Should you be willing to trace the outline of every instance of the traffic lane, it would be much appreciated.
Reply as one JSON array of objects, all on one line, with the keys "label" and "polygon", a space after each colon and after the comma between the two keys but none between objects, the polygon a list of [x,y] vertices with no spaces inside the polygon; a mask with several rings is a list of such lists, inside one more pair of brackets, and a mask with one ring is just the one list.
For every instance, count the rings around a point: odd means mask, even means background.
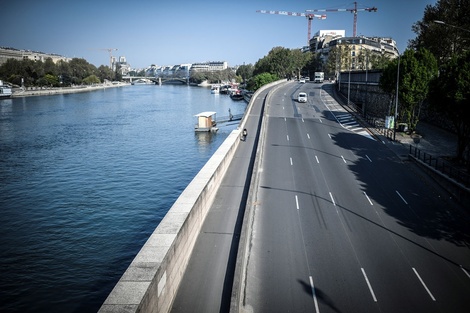
[{"label": "traffic lane", "polygon": [[[403,235],[399,237],[405,239],[405,244],[410,244],[415,247],[410,247],[411,251],[403,254],[409,256],[414,255],[414,259],[419,259],[420,257],[422,263],[425,263],[426,268],[430,266],[429,255],[423,255],[419,257],[416,256],[416,244],[424,249],[418,249],[417,252],[428,252],[426,254],[432,251],[432,248],[426,240],[417,236],[413,236],[413,232],[411,235],[405,231],[402,230]],[[439,288],[439,290],[445,290],[447,294],[444,298],[452,303],[460,301],[462,305],[462,298],[458,301],[459,295],[458,297],[459,291],[465,291],[469,289],[462,286],[456,289],[455,286],[450,286],[445,288]],[[442,267],[436,266],[433,265],[434,271],[440,270],[440,275],[433,275],[433,277],[440,276],[443,278],[448,277],[448,275]],[[442,281],[438,280],[441,287],[447,285]],[[419,184],[415,181],[411,185],[415,187]],[[412,268],[411,267],[410,272],[411,274],[411,270],[416,273],[416,269]],[[434,208],[439,210],[439,205]],[[400,247],[401,250],[405,250],[401,245]],[[454,265],[454,272],[457,268]],[[410,180],[411,182],[414,177],[411,177]],[[400,210],[405,210],[408,208],[403,208]],[[459,274],[464,274],[461,270]],[[393,169],[399,172],[399,169]],[[420,278],[414,273],[418,279]],[[375,175],[378,173],[375,171]],[[389,199],[387,197],[385,200]]]},{"label": "traffic lane", "polygon": [[264,155],[269,157],[262,159],[262,172],[255,211],[255,215],[247,275],[247,289],[246,306],[257,312],[288,311],[292,310],[298,312],[312,310],[312,303],[311,293],[306,292],[303,282],[308,281],[308,267],[304,258],[300,257],[298,251],[302,251],[302,236],[298,226],[298,218],[294,211],[295,207],[292,201],[293,182],[291,178],[289,165],[286,160],[287,156],[284,151],[288,151],[284,145],[285,133],[282,126],[269,119],[267,135],[265,140]]},{"label": "traffic lane", "polygon": [[[363,225],[363,218],[356,222],[357,215],[355,206],[361,206],[370,205],[358,188],[353,188],[354,183],[347,183],[351,179],[347,175],[339,176],[336,171],[333,176],[340,182],[331,182],[331,173],[326,172],[325,179],[330,187],[329,200],[335,206],[329,212],[336,212],[335,218],[327,224],[336,232],[320,234],[314,228],[311,236],[312,254],[315,264],[323,264],[322,269],[315,278],[320,287],[329,292],[339,307],[351,308],[351,298],[358,302],[354,307],[362,307],[363,312],[367,307],[367,311],[372,310],[375,295],[367,289],[366,271],[363,259],[364,249],[359,246],[365,246],[366,254],[375,255],[375,261],[381,263],[393,258],[397,251],[390,251],[390,248],[383,246],[384,236],[377,235],[375,230],[371,229],[368,225]],[[336,193],[330,191],[338,189],[336,184],[348,186],[345,191],[354,190],[356,194],[349,196],[348,205],[342,205],[338,199],[334,199]],[[338,241],[348,244],[349,249],[344,248],[330,250],[335,244],[327,240],[332,236],[339,237]],[[311,225],[315,216],[309,217],[308,204],[304,207],[308,210],[301,210],[305,215],[300,219],[305,222],[305,229],[309,229],[308,225]],[[344,165],[341,157],[335,155],[335,151],[329,151],[327,154],[337,168]],[[341,264],[348,261],[352,263],[348,272],[339,276]],[[325,266],[330,269],[334,263],[334,275],[323,275]],[[322,160],[327,163],[326,158],[319,157],[317,173],[322,171]],[[295,180],[301,180],[304,173],[304,162]],[[408,294],[404,292],[401,296],[394,296],[398,300],[407,300]],[[404,268],[402,264],[398,263],[396,272],[403,272]],[[392,275],[389,279],[389,286],[396,281]],[[339,285],[335,284],[339,279],[343,283]],[[394,309],[403,309],[395,304]],[[353,204],[359,199],[359,204]],[[316,241],[321,238],[320,244]],[[401,285],[396,287],[400,290]],[[397,300],[398,304],[403,303]],[[387,235],[384,240],[388,240]]]},{"label": "traffic lane", "polygon": [[[430,250],[438,253],[442,259],[447,259],[450,263],[460,265],[467,269],[470,261],[470,252],[467,245],[468,241],[468,232],[465,227],[468,223],[468,214],[464,214],[463,208],[447,198],[440,188],[420,173],[416,167],[407,162],[403,163],[398,159],[393,157],[391,151],[382,151],[382,155],[374,155],[376,149],[372,146],[369,154],[354,164],[350,164],[349,168],[355,173],[368,191],[368,195],[377,203],[383,205],[383,216],[385,222],[391,225],[393,231],[397,232],[409,240],[417,243]],[[382,145],[365,140],[366,144],[378,146],[379,150]],[[348,145],[355,141],[347,139]],[[357,141],[360,137],[352,136]],[[458,265],[457,270],[462,273]],[[389,201],[387,206],[383,204]]]},{"label": "traffic lane", "polygon": [[[353,311],[372,312],[377,311],[377,305],[373,302],[360,268],[360,261],[357,257],[353,246],[348,239],[348,235],[336,204],[331,196],[331,189],[328,185],[328,173],[326,176],[316,155],[312,157],[311,152],[315,150],[310,148],[309,139],[305,136],[299,136],[304,139],[296,141],[295,131],[298,127],[293,123],[289,133],[292,138],[291,142],[296,148],[291,150],[293,162],[295,180],[298,184],[298,194],[297,212],[299,212],[300,227],[303,231],[306,251],[312,270],[311,278],[314,282],[319,311]],[[319,179],[313,179],[317,175]]]},{"label": "traffic lane", "polygon": [[[346,163],[346,159],[343,159],[343,162]],[[346,150],[346,152],[347,152],[347,151]],[[353,155],[353,157],[354,157],[354,156]]]},{"label": "traffic lane", "polygon": [[[345,293],[352,296],[346,298],[352,299],[360,302],[360,299],[365,297],[363,296],[367,294],[367,289],[364,283],[364,288],[358,288],[357,283],[353,283],[349,286],[343,283],[339,283],[333,288],[332,293],[336,290],[340,290],[349,291]],[[288,136],[282,132],[286,127],[282,125],[283,120],[279,119],[276,121],[280,121],[280,125],[273,126],[272,119],[269,119],[270,123],[269,130],[273,129],[275,129],[281,132],[277,137],[276,138],[272,145],[278,147],[286,146],[289,141]],[[319,297],[320,305],[325,305],[329,308],[334,309],[338,309],[335,303],[331,301],[332,298],[328,296],[328,293],[319,289],[317,294],[322,296]],[[281,229],[279,225],[271,221],[267,222],[269,218],[258,218],[264,221],[263,227],[267,227],[270,225],[277,225],[273,228],[272,233],[268,238],[276,238],[277,245],[281,245],[283,237],[281,238],[274,237],[274,235],[278,229]],[[348,281],[352,281],[357,282],[360,277],[360,273],[353,271],[349,265],[349,262],[345,262],[348,263],[344,272],[343,278],[347,276],[351,276],[351,272],[357,276],[352,279],[347,279]],[[279,159],[275,159],[272,163],[273,163],[273,171],[279,168],[279,164],[286,161],[290,153],[287,149],[283,149],[289,152],[289,154],[285,155]],[[291,198],[291,208],[294,202],[294,197],[287,195],[282,195],[282,198],[278,201],[275,197],[276,194],[271,194],[267,199],[269,200],[276,199],[273,204],[273,206],[277,205],[283,197]],[[334,240],[338,245],[342,246],[339,250],[347,250],[347,241],[343,238],[338,239]],[[286,308],[292,308],[295,302],[284,297],[282,301],[286,306]],[[305,287],[305,282],[313,283],[313,279],[311,275],[309,275],[307,280],[307,273],[304,273],[302,283]],[[279,174],[273,174],[271,170],[267,170],[267,166],[263,165],[263,173],[270,173],[265,176],[272,174],[273,176],[278,178],[277,181],[279,184]],[[269,273],[277,273],[284,269],[275,267],[271,270],[266,270],[268,279],[269,277]],[[268,147],[266,147],[266,154],[274,157],[282,154],[278,150],[277,153],[268,152]],[[255,298],[262,299],[271,299],[268,293],[256,296]],[[297,241],[292,240],[288,240],[286,244],[292,246],[297,245]],[[303,251],[306,247],[301,245],[294,251]],[[291,180],[285,175],[283,175],[280,183],[286,180]],[[304,171],[300,177],[310,177],[314,175],[304,175],[305,173]],[[335,232],[331,238],[337,238],[336,234],[341,234],[341,232]],[[345,310],[352,304],[349,302],[344,305]],[[363,290],[362,291],[362,295],[358,297],[357,293],[359,289]],[[291,213],[291,210],[282,210],[283,213],[287,212]],[[296,228],[295,223],[292,223],[291,228]],[[283,221],[288,220],[284,216],[284,218],[279,219]],[[302,227],[299,227],[298,231],[302,232]],[[259,288],[262,290],[270,290],[267,288]],[[342,300],[346,299],[343,292]],[[294,186],[294,192],[299,188]],[[257,230],[255,236],[260,236]],[[280,190],[278,189],[286,190],[285,188],[274,188]],[[356,302],[355,307],[360,305],[360,304]],[[247,293],[252,295],[255,293],[249,292]],[[328,244],[329,248],[334,245]],[[263,264],[264,268],[266,269],[266,264]],[[347,258],[340,259],[347,261]],[[288,279],[289,275],[286,275],[286,279]],[[287,289],[291,289],[289,284]],[[268,130],[268,134],[272,133]],[[266,305],[266,303],[262,303],[262,305]],[[365,307],[361,303],[362,308]],[[311,185],[309,184],[305,184],[306,186]],[[249,273],[248,277],[252,276]],[[287,122],[291,120],[288,118]],[[333,210],[326,210],[329,211],[331,212]],[[313,295],[312,291],[309,292]],[[282,204],[281,207],[285,207]],[[333,229],[338,227],[333,227]],[[280,259],[282,257],[277,257]],[[255,277],[258,279],[260,277]],[[261,202],[264,203],[264,200]],[[253,256],[253,252],[251,255]]]}]

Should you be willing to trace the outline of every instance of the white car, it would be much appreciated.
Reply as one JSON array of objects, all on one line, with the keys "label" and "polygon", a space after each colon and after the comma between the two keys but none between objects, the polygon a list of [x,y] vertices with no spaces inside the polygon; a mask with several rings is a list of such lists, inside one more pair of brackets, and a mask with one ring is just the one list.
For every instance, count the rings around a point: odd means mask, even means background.
[{"label": "white car", "polygon": [[306,103],[307,101],[307,94],[304,92],[300,92],[298,95],[298,102],[301,103]]},{"label": "white car", "polygon": [[299,83],[305,83],[306,82],[305,78],[300,78],[299,81]]}]

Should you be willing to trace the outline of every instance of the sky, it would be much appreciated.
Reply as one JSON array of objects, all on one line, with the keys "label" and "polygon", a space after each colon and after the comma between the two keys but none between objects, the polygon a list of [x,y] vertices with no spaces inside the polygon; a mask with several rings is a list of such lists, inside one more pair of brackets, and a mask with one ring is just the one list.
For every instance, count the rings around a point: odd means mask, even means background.
[{"label": "sky", "polygon": [[[83,58],[96,66],[109,65],[109,52],[104,49],[114,48],[113,57],[125,56],[132,68],[145,68],[153,64],[161,66],[212,61],[227,61],[230,66],[255,63],[269,53],[272,48],[279,46],[291,49],[300,48],[307,44],[307,19],[303,17],[265,14],[257,13],[256,10],[272,10],[304,13],[308,9],[354,9],[354,1],[344,0],[234,0],[230,1],[164,0],[43,0],[37,1],[13,0],[0,0],[1,16],[0,46],[58,54],[71,58]],[[411,28],[414,23],[422,19],[426,5],[435,5],[438,0],[360,0],[357,8],[378,7],[378,12],[357,12],[357,35],[390,37],[395,40],[401,54],[407,47],[408,41],[416,37]],[[352,36],[353,14],[348,12],[328,12],[325,20],[312,20],[312,35],[319,30],[346,30],[346,36]]]}]

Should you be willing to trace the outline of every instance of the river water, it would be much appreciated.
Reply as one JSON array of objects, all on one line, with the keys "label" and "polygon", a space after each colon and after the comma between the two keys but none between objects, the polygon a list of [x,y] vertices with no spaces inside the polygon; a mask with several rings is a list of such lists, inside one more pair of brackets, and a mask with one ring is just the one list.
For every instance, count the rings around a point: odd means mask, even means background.
[{"label": "river water", "polygon": [[0,100],[0,306],[0,312],[96,312],[139,250],[180,194],[237,124],[223,124],[216,134],[194,132],[195,114],[204,111],[216,111],[218,117],[227,116],[229,108],[233,114],[243,113],[247,103],[232,101],[228,96],[211,94],[209,89],[174,85],[137,85],[75,94],[19,98]]}]

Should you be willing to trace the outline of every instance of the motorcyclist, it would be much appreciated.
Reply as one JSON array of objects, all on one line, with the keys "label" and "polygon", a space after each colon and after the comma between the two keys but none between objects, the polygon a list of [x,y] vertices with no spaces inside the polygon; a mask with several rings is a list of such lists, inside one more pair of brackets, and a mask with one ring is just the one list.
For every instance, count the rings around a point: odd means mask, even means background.
[{"label": "motorcyclist", "polygon": [[247,130],[248,129],[244,128],[241,134],[241,140],[245,141],[247,136]]}]

